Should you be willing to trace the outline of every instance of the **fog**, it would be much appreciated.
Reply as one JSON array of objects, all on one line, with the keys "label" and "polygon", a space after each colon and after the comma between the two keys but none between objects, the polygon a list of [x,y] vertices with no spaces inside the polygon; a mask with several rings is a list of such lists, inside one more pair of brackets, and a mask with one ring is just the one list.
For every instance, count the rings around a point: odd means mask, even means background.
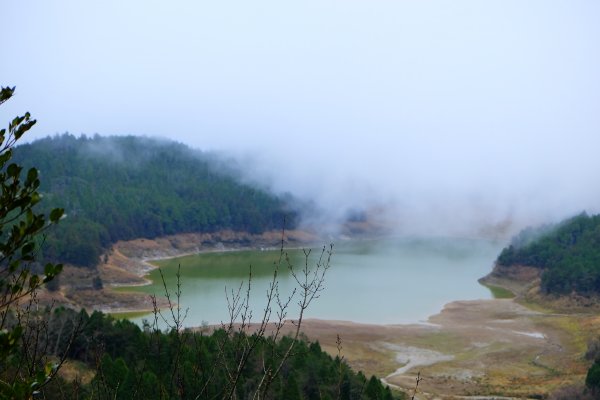
[{"label": "fog", "polygon": [[593,1],[423,1],[309,0],[295,3],[274,1],[164,2],[135,0],[96,2],[40,1],[4,2],[0,7],[6,33],[0,37],[0,47],[5,57],[0,67],[1,85],[17,86],[17,96],[0,109],[4,122],[28,109],[39,122],[29,140],[59,132],[114,135],[135,134],[174,139],[205,151],[217,151],[238,159],[244,179],[281,193],[289,192],[318,206],[320,212],[306,217],[307,223],[341,221],[350,210],[361,210],[403,234],[478,234],[511,232],[531,224],[551,222],[584,210],[593,213],[599,210],[600,74],[600,3]]}]

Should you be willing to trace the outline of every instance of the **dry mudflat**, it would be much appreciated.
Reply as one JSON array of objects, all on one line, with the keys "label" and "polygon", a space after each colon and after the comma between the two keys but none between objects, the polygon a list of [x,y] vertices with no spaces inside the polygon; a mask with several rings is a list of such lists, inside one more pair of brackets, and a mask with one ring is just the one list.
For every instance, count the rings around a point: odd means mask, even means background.
[{"label": "dry mudflat", "polygon": [[337,321],[306,320],[303,324],[303,331],[309,339],[318,340],[324,349],[333,355],[337,355],[336,338],[341,337],[343,346],[341,354],[355,368],[382,378],[385,382],[412,395],[418,373],[421,378],[416,399],[444,399],[461,398],[484,399],[519,398],[542,398],[563,385],[583,384],[590,362],[584,358],[588,342],[600,334],[600,314],[596,311],[579,309],[575,312],[545,308],[540,301],[530,302],[528,295],[536,285],[535,280],[526,285],[521,281],[503,282],[493,281],[518,292],[516,299],[457,301],[447,304],[441,312],[430,317],[427,323],[410,325],[369,325]]}]

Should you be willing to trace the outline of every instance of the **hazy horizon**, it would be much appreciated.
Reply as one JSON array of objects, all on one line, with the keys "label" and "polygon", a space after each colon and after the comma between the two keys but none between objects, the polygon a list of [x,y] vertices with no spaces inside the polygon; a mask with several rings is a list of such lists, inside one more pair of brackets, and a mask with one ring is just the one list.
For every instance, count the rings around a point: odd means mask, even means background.
[{"label": "hazy horizon", "polygon": [[349,209],[367,209],[405,233],[469,233],[512,222],[512,231],[529,224],[559,219],[583,211],[598,212],[600,158],[596,155],[600,139],[600,56],[596,38],[600,37],[600,4],[593,1],[532,1],[382,2],[317,0],[293,4],[272,1],[207,3],[138,1],[90,3],[73,1],[13,2],[0,6],[9,35],[0,36],[0,47],[9,58],[0,67],[1,86],[16,86],[16,96],[0,110],[4,125],[14,116],[29,110],[39,122],[28,140],[64,132],[107,135],[144,135],[173,139],[199,149],[224,153],[239,160],[244,179],[315,202],[332,221],[344,216]]}]

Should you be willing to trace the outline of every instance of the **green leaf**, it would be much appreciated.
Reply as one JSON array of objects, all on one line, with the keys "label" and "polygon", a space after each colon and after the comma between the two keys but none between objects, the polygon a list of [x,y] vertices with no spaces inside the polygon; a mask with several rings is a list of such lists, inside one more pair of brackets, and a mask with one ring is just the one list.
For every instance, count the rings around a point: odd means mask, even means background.
[{"label": "green leaf", "polygon": [[40,278],[36,275],[32,275],[29,280],[29,285],[30,289],[34,289],[35,288],[39,285],[40,281]]},{"label": "green leaf", "polygon": [[28,242],[30,243],[26,243],[22,248],[21,252],[23,256],[27,255],[35,250],[35,243],[33,242]]},{"label": "green leaf", "polygon": [[24,119],[24,117],[22,117],[16,116],[9,125],[9,128],[11,131],[15,129]]},{"label": "green leaf", "polygon": [[13,260],[13,261],[9,263],[9,272],[13,272],[19,267],[20,263],[20,261],[18,260]]},{"label": "green leaf", "polygon": [[17,165],[13,163],[9,165],[7,169],[7,174],[12,177],[16,178],[19,176],[21,169],[22,168]]},{"label": "green leaf", "polygon": [[33,193],[32,193],[30,202],[32,206],[36,204],[40,201],[42,197],[39,193],[35,192]]},{"label": "green leaf", "polygon": [[55,208],[50,212],[50,216],[49,217],[51,222],[53,223],[57,223],[64,214],[64,209],[60,208]]},{"label": "green leaf", "polygon": [[47,263],[44,268],[44,274],[47,276],[44,278],[44,282],[46,282],[52,279],[61,272],[63,268],[63,264],[57,264]]},{"label": "green leaf", "polygon": [[44,268],[44,273],[47,275],[51,275],[54,270],[54,265],[50,263],[47,263]]},{"label": "green leaf", "polygon": [[26,213],[26,218],[27,224],[31,225],[33,223],[34,217],[33,211],[30,209],[28,209]]},{"label": "green leaf", "polygon": [[14,93],[15,87],[9,88],[11,87],[2,87],[0,91],[0,102],[4,102],[12,97],[13,93]]},{"label": "green leaf", "polygon": [[16,294],[22,291],[23,289],[23,288],[20,284],[16,284],[12,286],[11,289],[12,294]]},{"label": "green leaf", "polygon": [[[12,150],[10,149],[4,152],[5,153],[0,154],[0,167],[5,165],[4,164],[12,157]],[[4,135],[0,136],[0,142],[3,142],[3,136]]]},{"label": "green leaf", "polygon": [[27,180],[28,182],[32,182],[37,179],[38,175],[38,170],[35,168],[30,168],[27,174]]},{"label": "green leaf", "polygon": [[35,125],[37,121],[36,120],[32,120],[24,123],[19,126],[18,127],[14,132],[15,139],[18,139],[34,125]]},{"label": "green leaf", "polygon": [[50,376],[53,372],[54,373],[58,366],[56,363],[47,362],[44,368],[44,372],[46,376]]}]

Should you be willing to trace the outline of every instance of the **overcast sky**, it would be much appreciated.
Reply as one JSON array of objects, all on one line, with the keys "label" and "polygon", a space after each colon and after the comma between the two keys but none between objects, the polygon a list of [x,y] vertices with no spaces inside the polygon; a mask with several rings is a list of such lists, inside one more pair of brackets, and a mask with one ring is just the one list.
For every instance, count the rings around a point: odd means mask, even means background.
[{"label": "overcast sky", "polygon": [[399,226],[443,226],[452,230],[461,225],[497,223],[512,217],[518,224],[564,216],[585,209],[593,213],[600,208],[600,4],[597,0],[405,1],[398,0],[200,1],[105,0],[101,1],[2,1],[0,84],[17,87],[17,96],[0,111],[3,121],[28,110],[39,120],[31,139],[64,132],[109,135],[135,134],[172,138],[197,148],[230,152],[246,160],[245,173],[279,191],[289,191],[305,198],[313,198],[334,216],[349,207],[378,206],[393,210]]}]

